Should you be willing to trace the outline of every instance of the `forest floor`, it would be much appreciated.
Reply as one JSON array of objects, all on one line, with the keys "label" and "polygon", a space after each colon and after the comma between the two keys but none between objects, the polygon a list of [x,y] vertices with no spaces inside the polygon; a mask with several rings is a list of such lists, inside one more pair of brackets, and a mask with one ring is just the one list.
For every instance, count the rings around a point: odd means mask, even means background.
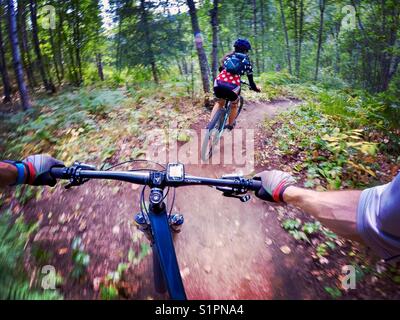
[{"label": "forest floor", "polygon": [[[263,202],[253,197],[248,203],[224,197],[214,189],[203,187],[189,187],[178,189],[174,209],[185,214],[185,225],[175,241],[178,259],[188,299],[315,299],[338,298],[346,299],[361,298],[400,298],[398,286],[392,279],[384,276],[385,270],[389,268],[374,258],[366,258],[365,250],[341,239],[334,238],[335,250],[330,250],[329,255],[315,256],[315,250],[323,241],[323,235],[317,235],[311,244],[297,241],[282,228],[282,221],[289,218],[312,223],[312,219],[291,206],[284,206]],[[121,298],[138,299],[154,299],[165,298],[154,293],[151,257],[148,242],[133,224],[134,215],[138,207],[140,190],[138,186],[114,182],[91,181],[84,186],[66,191],[60,185],[54,189],[46,189],[37,200],[30,200],[23,210],[30,221],[40,220],[40,228],[30,244],[36,251],[35,263],[27,262],[32,278],[38,275],[42,264],[54,265],[61,279],[60,291],[66,299],[97,299],[101,297],[101,286],[107,286],[114,273],[118,278],[115,285]],[[238,121],[236,129],[254,129],[256,156],[264,147],[263,141],[269,138],[262,129],[264,118],[273,118],[276,114],[302,104],[299,100],[284,99],[270,102],[252,101],[245,103],[245,108]],[[72,261],[71,243],[77,237],[81,238],[91,259],[84,277],[75,280],[71,275],[76,267]],[[340,287],[343,265],[367,264],[375,271],[367,273],[360,268],[362,281],[357,282],[357,289],[347,291]],[[186,170],[193,175],[217,177],[238,171],[234,165],[211,164],[187,165]],[[192,119],[191,127],[198,135],[207,123],[209,112],[193,110],[193,106],[181,106],[180,112],[197,115],[199,120]],[[275,168],[290,168],[290,163],[283,163],[281,158],[271,152],[270,158],[255,162],[255,172]],[[137,147],[137,141],[128,137],[115,141],[117,149],[111,161],[117,163],[124,153]],[[197,142],[192,139],[187,143],[180,143],[178,148],[199,149]],[[118,271],[122,263],[128,270]]]}]

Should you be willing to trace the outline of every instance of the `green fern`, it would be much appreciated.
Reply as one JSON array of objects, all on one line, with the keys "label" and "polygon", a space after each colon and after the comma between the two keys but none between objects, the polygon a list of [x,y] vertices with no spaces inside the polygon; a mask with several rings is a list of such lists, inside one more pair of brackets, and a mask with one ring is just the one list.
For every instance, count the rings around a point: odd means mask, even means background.
[{"label": "green fern", "polygon": [[15,222],[12,221],[10,212],[0,213],[0,300],[8,299],[13,300],[37,300],[62,299],[58,292],[50,290],[44,291],[30,287],[29,279],[23,267],[23,259],[25,248],[30,236],[37,228],[37,224],[29,226],[24,222],[22,217],[18,218]]}]

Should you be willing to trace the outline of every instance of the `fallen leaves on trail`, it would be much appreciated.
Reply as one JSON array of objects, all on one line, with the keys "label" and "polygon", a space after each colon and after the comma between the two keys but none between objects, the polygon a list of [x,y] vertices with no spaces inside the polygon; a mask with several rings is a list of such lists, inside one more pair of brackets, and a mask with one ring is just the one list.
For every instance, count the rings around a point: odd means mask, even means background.
[{"label": "fallen leaves on trail", "polygon": [[287,246],[286,245],[281,247],[280,248],[281,252],[282,252],[287,255],[291,253],[291,249]]},{"label": "fallen leaves on trail", "polygon": [[190,269],[187,267],[186,267],[180,271],[182,279],[185,279],[190,273]]},{"label": "fallen leaves on trail", "polygon": [[68,248],[62,248],[58,250],[58,254],[60,255],[64,255],[68,252]]},{"label": "fallen leaves on trail", "polygon": [[115,225],[112,230],[112,233],[116,235],[117,234],[119,234],[120,230],[120,229],[119,225]]}]

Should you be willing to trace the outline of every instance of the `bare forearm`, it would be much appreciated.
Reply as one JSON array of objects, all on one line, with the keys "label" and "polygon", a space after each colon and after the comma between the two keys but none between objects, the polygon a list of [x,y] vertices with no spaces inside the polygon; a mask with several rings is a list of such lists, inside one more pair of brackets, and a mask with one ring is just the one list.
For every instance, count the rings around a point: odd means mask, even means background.
[{"label": "bare forearm", "polygon": [[297,207],[314,217],[327,227],[336,233],[346,238],[360,242],[363,242],[357,231],[357,209],[361,193],[361,191],[346,191],[320,192],[298,188],[292,186],[287,188],[284,194],[284,201]]},{"label": "bare forearm", "polygon": [[15,166],[12,165],[7,163],[0,162],[0,187],[2,188],[13,184],[16,183],[18,172]]}]

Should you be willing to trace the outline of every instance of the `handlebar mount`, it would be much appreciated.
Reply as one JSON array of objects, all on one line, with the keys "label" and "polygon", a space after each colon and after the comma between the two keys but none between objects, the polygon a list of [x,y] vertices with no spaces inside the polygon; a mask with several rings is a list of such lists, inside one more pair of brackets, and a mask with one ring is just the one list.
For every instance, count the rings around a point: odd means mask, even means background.
[{"label": "handlebar mount", "polygon": [[[247,193],[248,190],[242,187],[241,188],[227,187],[216,187],[216,189],[222,192],[223,192],[223,196],[233,198],[239,199],[242,202],[246,202],[250,200],[252,198]],[[246,180],[240,175],[236,175],[232,174],[234,175],[226,175],[222,176],[222,179],[229,180],[235,180],[239,181],[242,186]]]},{"label": "handlebar mount", "polygon": [[91,179],[81,177],[79,173],[83,170],[94,171],[97,169],[94,166],[78,162],[74,162],[73,166],[64,168],[65,171],[65,175],[70,177],[69,180],[69,184],[65,186],[65,189],[70,189],[71,187],[83,185],[86,182],[90,180]]}]

